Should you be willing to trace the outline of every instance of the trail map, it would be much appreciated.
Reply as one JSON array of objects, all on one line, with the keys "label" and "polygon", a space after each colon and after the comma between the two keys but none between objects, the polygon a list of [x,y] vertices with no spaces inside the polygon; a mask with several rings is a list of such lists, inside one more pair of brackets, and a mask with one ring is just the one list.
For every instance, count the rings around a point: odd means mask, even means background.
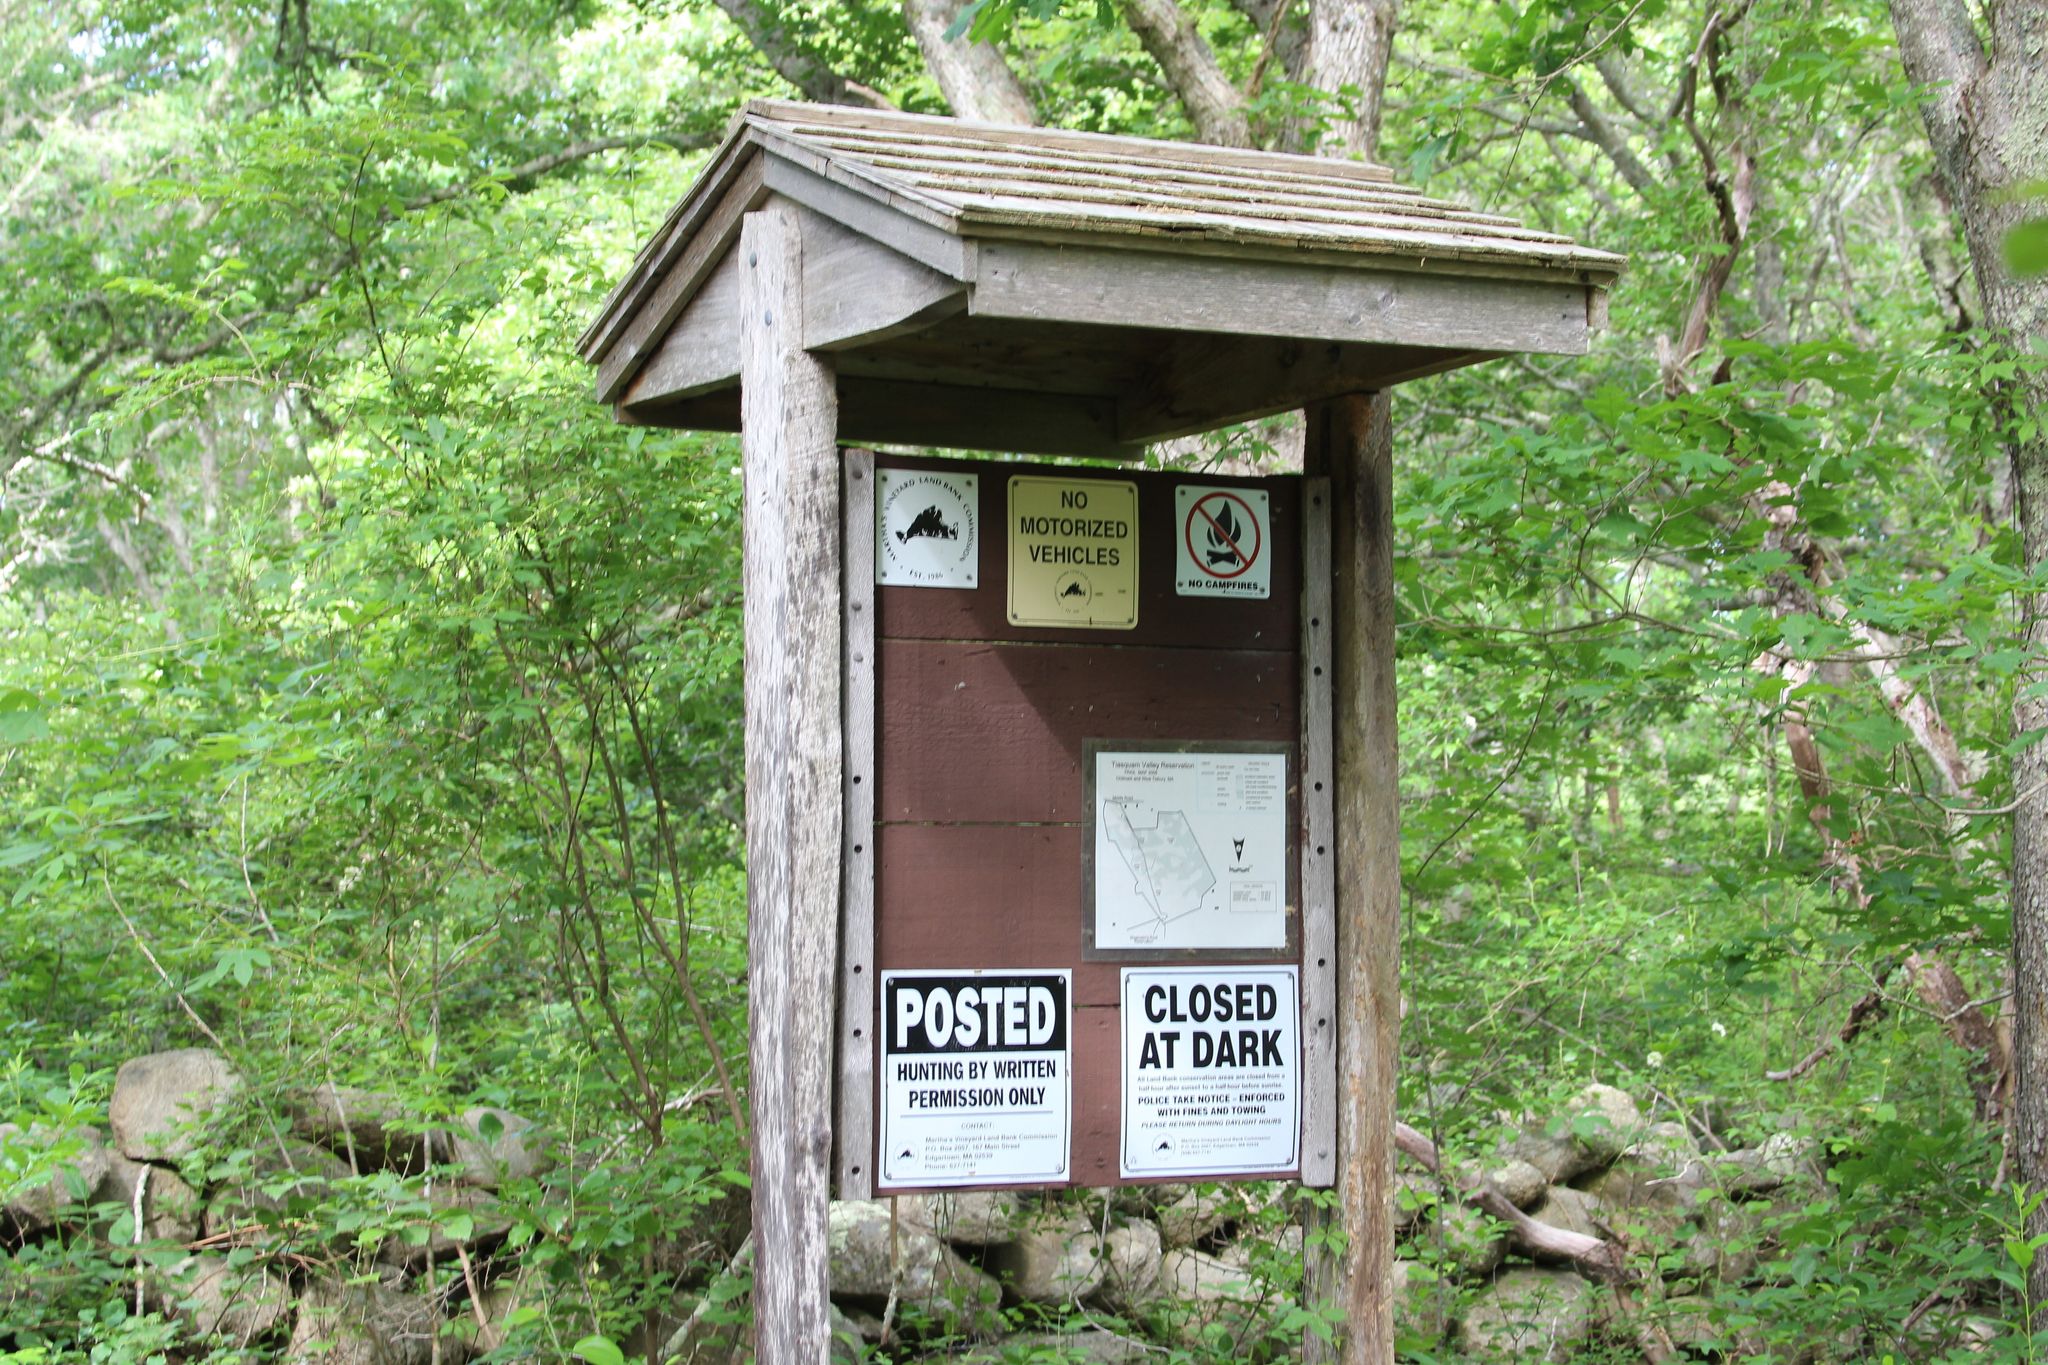
[{"label": "trail map", "polygon": [[1097,751],[1095,761],[1094,947],[1115,950],[1284,947],[1286,942],[1286,760],[1281,753]]}]

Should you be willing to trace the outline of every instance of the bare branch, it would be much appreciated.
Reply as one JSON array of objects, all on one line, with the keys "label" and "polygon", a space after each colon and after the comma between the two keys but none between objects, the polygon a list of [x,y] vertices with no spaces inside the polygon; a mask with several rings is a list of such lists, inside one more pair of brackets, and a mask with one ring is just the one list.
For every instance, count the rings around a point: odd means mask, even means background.
[{"label": "bare branch", "polygon": [[812,102],[853,105],[875,108],[893,108],[890,102],[878,92],[831,69],[824,61],[791,39],[778,18],[761,0],[717,0],[718,6],[738,25],[750,42],[777,73]]}]

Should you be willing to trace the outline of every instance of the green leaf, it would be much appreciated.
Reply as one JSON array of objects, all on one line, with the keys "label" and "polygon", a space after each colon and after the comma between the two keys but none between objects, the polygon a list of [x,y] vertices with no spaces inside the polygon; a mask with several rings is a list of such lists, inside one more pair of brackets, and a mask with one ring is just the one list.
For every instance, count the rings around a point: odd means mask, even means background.
[{"label": "green leaf", "polygon": [[592,1365],[624,1365],[624,1355],[620,1348],[609,1339],[600,1335],[590,1335],[576,1342],[572,1348],[572,1354]]},{"label": "green leaf", "polygon": [[2048,219],[2036,218],[2021,223],[2007,234],[2003,243],[2003,252],[2007,266],[2018,276],[2033,277],[2048,273]]},{"label": "green leaf", "polygon": [[0,694],[0,743],[14,744],[45,737],[48,733],[47,722],[39,700],[33,693],[20,689],[12,689]]}]

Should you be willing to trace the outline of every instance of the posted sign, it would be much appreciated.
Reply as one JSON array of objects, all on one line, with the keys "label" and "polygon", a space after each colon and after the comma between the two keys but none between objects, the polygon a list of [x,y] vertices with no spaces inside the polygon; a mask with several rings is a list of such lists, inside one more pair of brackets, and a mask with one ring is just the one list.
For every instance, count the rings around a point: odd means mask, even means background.
[{"label": "posted sign", "polygon": [[1270,597],[1273,558],[1269,496],[1264,490],[1190,485],[1178,485],[1174,491],[1177,521],[1175,589],[1180,596],[1262,598]]},{"label": "posted sign", "polygon": [[1138,611],[1138,502],[1135,482],[1018,475],[1009,479],[1009,621],[1012,625],[1122,629],[1135,628]]},{"label": "posted sign", "polygon": [[1300,1065],[1298,968],[1290,966],[1131,968],[1123,970],[1121,1009],[1123,1069],[1120,1170],[1122,1177],[1250,1175],[1291,1171],[1299,1165]]},{"label": "posted sign", "polygon": [[879,1187],[947,1186],[1065,1181],[1068,1177],[1071,1121],[1071,972],[896,971],[882,973]]}]

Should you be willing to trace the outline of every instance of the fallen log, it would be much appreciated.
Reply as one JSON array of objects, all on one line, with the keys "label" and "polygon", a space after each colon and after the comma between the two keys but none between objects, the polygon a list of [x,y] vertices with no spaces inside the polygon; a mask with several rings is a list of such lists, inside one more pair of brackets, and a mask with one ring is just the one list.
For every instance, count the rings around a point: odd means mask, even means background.
[{"label": "fallen log", "polygon": [[[1638,1277],[1627,1265],[1622,1247],[1604,1239],[1546,1224],[1517,1208],[1483,1173],[1472,1172],[1456,1182],[1462,1201],[1508,1225],[1519,1248],[1533,1256],[1564,1261],[1589,1277],[1615,1286],[1633,1283]],[[1396,1147],[1448,1185],[1454,1183],[1444,1170],[1439,1153],[1429,1138],[1406,1123],[1396,1122]]]}]

